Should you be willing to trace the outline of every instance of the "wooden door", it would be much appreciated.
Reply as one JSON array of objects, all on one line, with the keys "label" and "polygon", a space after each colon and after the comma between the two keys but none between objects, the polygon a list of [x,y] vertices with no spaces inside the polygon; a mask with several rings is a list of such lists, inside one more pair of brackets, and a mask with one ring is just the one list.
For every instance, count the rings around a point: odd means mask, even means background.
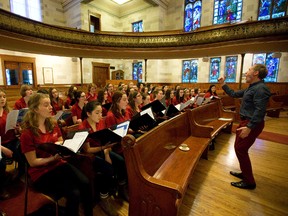
[{"label": "wooden door", "polygon": [[106,84],[106,80],[109,80],[110,78],[110,64],[100,63],[94,63],[94,62],[92,63],[93,67],[93,76],[92,74],[93,83],[95,83],[96,84],[98,88],[104,88]]}]

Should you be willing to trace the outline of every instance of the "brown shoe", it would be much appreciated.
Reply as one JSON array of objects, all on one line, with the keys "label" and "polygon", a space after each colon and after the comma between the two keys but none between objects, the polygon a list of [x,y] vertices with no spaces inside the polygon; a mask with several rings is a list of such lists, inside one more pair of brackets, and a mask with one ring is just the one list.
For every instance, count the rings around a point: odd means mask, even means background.
[{"label": "brown shoe", "polygon": [[99,203],[103,211],[109,216],[117,216],[119,215],[114,206],[111,202],[111,199],[109,195],[107,198],[101,198],[101,199],[100,203]]}]

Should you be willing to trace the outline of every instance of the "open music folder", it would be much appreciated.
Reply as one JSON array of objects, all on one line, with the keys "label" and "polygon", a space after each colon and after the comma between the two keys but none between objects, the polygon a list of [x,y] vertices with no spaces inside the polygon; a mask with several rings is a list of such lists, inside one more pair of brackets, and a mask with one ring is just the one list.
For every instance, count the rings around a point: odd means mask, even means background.
[{"label": "open music folder", "polygon": [[28,108],[22,108],[24,109],[17,110],[13,110],[8,113],[6,121],[5,129],[5,133],[9,130],[13,129],[15,128],[17,124],[22,122],[24,116],[28,110]]},{"label": "open music folder", "polygon": [[52,155],[58,154],[62,156],[69,156],[75,154],[79,151],[86,139],[89,133],[87,132],[89,131],[78,131],[80,132],[75,132],[75,133],[72,139],[66,139],[63,144],[64,145],[52,143],[41,143],[36,145],[37,147],[38,148],[51,154]]},{"label": "open music folder", "polygon": [[120,143],[122,138],[123,137],[128,133],[129,125],[130,125],[130,121],[126,121],[124,122],[119,124],[112,127],[112,129],[110,128],[106,128],[102,130],[97,131],[88,135],[88,137],[97,141],[103,146],[109,144],[115,143]]},{"label": "open music folder", "polygon": [[131,129],[136,132],[136,131],[143,130],[147,131],[153,128],[158,125],[154,117],[151,107],[150,107],[147,109],[142,111],[136,115],[131,119],[130,126]]}]

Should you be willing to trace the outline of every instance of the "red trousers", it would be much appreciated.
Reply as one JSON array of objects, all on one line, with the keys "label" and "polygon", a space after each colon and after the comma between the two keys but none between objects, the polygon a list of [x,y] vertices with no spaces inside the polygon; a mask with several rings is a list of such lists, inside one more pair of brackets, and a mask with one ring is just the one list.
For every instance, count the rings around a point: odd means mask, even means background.
[{"label": "red trousers", "polygon": [[[262,131],[264,127],[264,120],[256,125],[256,127],[254,127],[246,138],[240,138],[239,136],[241,132],[242,131],[236,131],[236,137],[234,145],[235,152],[239,162],[242,173],[244,178],[243,179],[244,182],[250,184],[255,184],[254,175],[253,177],[252,167],[248,152],[250,147],[253,145],[256,139],[260,134]],[[245,120],[241,121],[238,127],[238,128],[243,127],[244,127],[248,124],[249,120]]]}]

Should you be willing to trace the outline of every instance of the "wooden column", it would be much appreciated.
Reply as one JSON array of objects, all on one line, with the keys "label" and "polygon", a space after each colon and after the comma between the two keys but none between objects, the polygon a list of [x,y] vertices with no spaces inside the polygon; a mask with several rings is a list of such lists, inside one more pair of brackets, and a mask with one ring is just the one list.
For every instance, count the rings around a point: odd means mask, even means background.
[{"label": "wooden column", "polygon": [[147,59],[145,59],[145,69],[144,80],[146,84],[147,81]]},{"label": "wooden column", "polygon": [[239,88],[238,86],[239,90],[242,88],[242,83],[243,69],[244,61],[245,53],[242,53],[241,56],[241,62],[240,73]]},{"label": "wooden column", "polygon": [[80,62],[80,73],[81,83],[81,87],[83,87],[83,74],[82,63],[82,59],[84,58],[80,57],[79,56]]}]

